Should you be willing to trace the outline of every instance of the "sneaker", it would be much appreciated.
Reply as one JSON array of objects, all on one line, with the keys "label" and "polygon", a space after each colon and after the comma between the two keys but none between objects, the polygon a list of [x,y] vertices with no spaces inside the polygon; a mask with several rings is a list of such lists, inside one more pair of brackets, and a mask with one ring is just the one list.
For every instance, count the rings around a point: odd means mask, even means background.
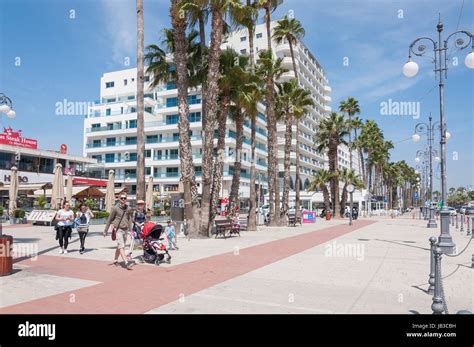
[{"label": "sneaker", "polygon": [[130,262],[129,261],[126,265],[126,269],[128,270],[132,270],[132,268],[134,264]]},{"label": "sneaker", "polygon": [[80,254],[83,254],[85,250],[84,248],[81,248],[79,251]]},{"label": "sneaker", "polygon": [[66,249],[65,249],[63,253],[63,254],[67,254],[68,253]]},{"label": "sneaker", "polygon": [[63,254],[63,249],[60,249],[59,252],[59,254]]}]

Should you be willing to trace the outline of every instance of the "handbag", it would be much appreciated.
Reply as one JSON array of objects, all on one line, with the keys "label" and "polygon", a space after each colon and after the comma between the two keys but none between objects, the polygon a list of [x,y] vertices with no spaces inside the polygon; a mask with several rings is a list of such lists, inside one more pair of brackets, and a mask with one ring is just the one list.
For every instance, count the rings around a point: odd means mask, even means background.
[{"label": "handbag", "polygon": [[[117,228],[113,227],[111,237],[114,242],[116,239],[116,234]],[[122,221],[124,216],[127,212],[128,210],[128,206],[124,211],[122,215],[118,224],[119,227],[121,222]]]}]

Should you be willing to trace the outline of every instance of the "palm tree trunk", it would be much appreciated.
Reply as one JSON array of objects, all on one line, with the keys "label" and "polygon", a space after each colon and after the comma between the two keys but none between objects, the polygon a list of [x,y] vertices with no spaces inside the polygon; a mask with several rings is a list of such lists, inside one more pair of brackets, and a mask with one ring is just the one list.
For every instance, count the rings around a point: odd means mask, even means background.
[{"label": "palm tree trunk", "polygon": [[348,193],[347,192],[347,184],[344,184],[344,185],[341,196],[340,205],[342,213],[344,213],[346,206]]},{"label": "palm tree trunk", "polygon": [[[249,204],[248,227],[248,231],[257,231],[256,214],[256,207],[255,205],[256,199],[256,135],[257,118],[254,113],[251,118],[251,157],[250,180],[250,191]],[[250,25],[249,30],[249,42],[250,64],[252,73],[256,72],[255,71],[254,42],[254,27]],[[251,4],[250,0],[247,0],[247,6],[250,6]],[[257,206],[258,208],[258,201]]]},{"label": "palm tree trunk", "polygon": [[229,95],[224,95],[221,104],[221,109],[218,116],[218,130],[217,153],[217,157],[214,163],[212,191],[211,203],[211,207],[210,224],[212,226],[215,219],[216,213],[216,208],[219,203],[219,198],[221,190],[224,164],[225,144],[226,128],[227,116],[229,108],[230,103],[230,99]]},{"label": "palm tree trunk", "polygon": [[238,106],[235,114],[236,132],[236,144],[235,155],[234,170],[229,201],[231,211],[234,211],[236,207],[240,207],[239,204],[239,196],[238,196],[240,184],[241,168],[241,161],[243,142],[243,128],[244,120],[243,115],[240,108]]},{"label": "palm tree trunk", "polygon": [[183,183],[184,195],[185,213],[190,237],[197,237],[200,219],[198,195],[195,179],[195,172],[192,154],[191,144],[189,134],[190,128],[188,116],[189,115],[188,94],[187,68],[186,25],[185,19],[181,17],[177,8],[180,0],[173,0],[170,10],[170,15],[172,19],[173,34],[175,45],[176,82],[178,91],[178,109],[179,119],[178,123],[179,139],[179,146],[181,174],[181,182]]},{"label": "palm tree trunk", "polygon": [[285,123],[286,127],[285,132],[285,140],[284,163],[284,183],[282,203],[283,208],[282,213],[284,215],[288,212],[289,208],[289,196],[291,176],[290,174],[291,160],[290,158],[292,141],[292,117],[290,112],[287,112],[285,119]]},{"label": "palm tree trunk", "polygon": [[334,174],[331,180],[331,192],[333,204],[334,212],[334,218],[339,218],[341,214],[340,211],[339,188],[339,179],[337,149],[337,145],[331,144],[328,151],[329,161],[329,167],[330,171]]},{"label": "palm tree trunk", "polygon": [[[268,178],[269,200],[269,204],[270,226],[276,226],[279,224],[280,214],[278,179],[278,153],[276,131],[275,103],[274,94],[274,85],[273,76],[268,76],[266,81],[267,107],[266,105],[267,115],[268,141],[267,145],[268,149]],[[265,20],[266,26],[268,51],[272,53],[271,43],[270,12],[270,3],[268,0],[265,6]]]},{"label": "palm tree trunk", "polygon": [[144,113],[144,28],[143,5],[143,0],[136,0],[137,20],[137,172],[136,180],[137,188],[136,198],[143,200],[145,199],[145,156]]},{"label": "palm tree trunk", "polygon": [[326,211],[329,211],[330,209],[330,199],[329,190],[328,190],[326,185],[322,185],[321,188],[323,195],[324,203]]},{"label": "palm tree trunk", "polygon": [[208,66],[206,110],[206,120],[203,129],[202,150],[203,148],[202,163],[202,193],[201,216],[201,221],[200,232],[202,236],[209,236],[210,229],[209,227],[211,200],[211,180],[213,161],[212,155],[213,143],[213,134],[215,121],[218,113],[218,100],[219,88],[218,84],[219,74],[220,55],[221,51],[220,48],[223,32],[223,14],[219,4],[212,5],[211,42],[209,51]]},{"label": "palm tree trunk", "polygon": [[[295,174],[295,210],[297,214],[299,212],[300,204],[300,187],[301,183],[300,172],[300,163],[299,148],[300,144],[299,137],[299,126],[300,120],[295,118],[296,128],[296,147],[295,151],[296,155],[295,168],[296,173]],[[299,86],[299,80],[297,67],[294,52],[293,45],[293,41],[289,40],[290,53],[297,86]]]}]

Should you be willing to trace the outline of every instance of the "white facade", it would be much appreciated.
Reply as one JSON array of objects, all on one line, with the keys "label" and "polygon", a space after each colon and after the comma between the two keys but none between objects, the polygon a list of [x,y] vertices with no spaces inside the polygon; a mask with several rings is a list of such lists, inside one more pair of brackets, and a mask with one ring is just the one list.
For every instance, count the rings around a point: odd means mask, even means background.
[{"label": "white facade", "polygon": [[[136,180],[136,117],[136,68],[103,74],[101,81],[101,97],[90,110],[84,123],[84,155],[95,159],[104,164],[106,172],[110,169],[115,169],[116,182],[125,184],[134,195]],[[146,176],[154,176],[154,182],[163,194],[177,190],[180,176],[180,164],[178,153],[179,138],[177,124],[178,119],[177,92],[176,86],[171,83],[161,85],[153,89],[149,89],[149,83],[145,82],[145,116],[146,152],[145,156]],[[201,92],[199,88],[189,90],[190,125],[192,150],[199,190],[202,153]],[[225,146],[224,182],[221,196],[228,196],[232,177],[236,143],[235,136],[235,125],[228,119]],[[266,121],[262,112],[257,119],[257,162],[256,167],[263,185],[266,177],[267,154],[266,147]],[[250,187],[250,123],[246,122],[244,128],[244,137],[241,179],[241,197],[249,197]],[[214,142],[217,146],[217,129]]]},{"label": "white facade", "polygon": [[[313,138],[317,130],[317,125],[320,119],[332,111],[330,104],[332,100],[329,95],[331,91],[327,77],[320,63],[302,42],[298,41],[293,48],[297,65],[300,87],[310,92],[315,105],[307,115],[299,122],[299,145],[301,189],[303,190],[310,182],[314,173],[319,169],[323,168],[328,169],[328,159],[326,154],[317,153]],[[287,43],[278,44],[272,40],[272,50],[275,56],[283,59],[283,65],[288,71],[281,77],[281,82],[295,78],[289,44]],[[244,29],[230,33],[221,47],[230,47],[242,54],[249,54],[249,48],[248,29]],[[265,24],[256,25],[254,41],[256,59],[258,59],[258,51],[267,49],[267,33]],[[284,169],[284,140],[285,124],[278,124],[279,165],[280,177]],[[349,152],[346,146],[340,146],[338,153],[338,163],[340,168],[349,167]],[[295,165],[296,160],[296,126],[293,126],[293,134],[291,160],[292,164],[291,170],[293,184],[295,181],[296,170]],[[353,156],[353,167],[358,173],[358,159],[354,151]],[[277,25],[277,21],[271,21],[271,31]]]}]

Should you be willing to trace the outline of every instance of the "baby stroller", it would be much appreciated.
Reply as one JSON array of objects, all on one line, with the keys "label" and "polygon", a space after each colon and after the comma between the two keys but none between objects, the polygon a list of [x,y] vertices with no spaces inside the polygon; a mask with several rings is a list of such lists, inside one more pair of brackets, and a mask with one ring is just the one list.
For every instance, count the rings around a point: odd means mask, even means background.
[{"label": "baby stroller", "polygon": [[164,239],[160,236],[163,232],[163,228],[160,224],[156,224],[152,222],[146,222],[140,234],[140,238],[142,239],[143,252],[143,256],[140,258],[141,262],[152,263],[158,265],[164,262],[170,264],[171,260],[171,257],[166,246],[162,241]]}]

